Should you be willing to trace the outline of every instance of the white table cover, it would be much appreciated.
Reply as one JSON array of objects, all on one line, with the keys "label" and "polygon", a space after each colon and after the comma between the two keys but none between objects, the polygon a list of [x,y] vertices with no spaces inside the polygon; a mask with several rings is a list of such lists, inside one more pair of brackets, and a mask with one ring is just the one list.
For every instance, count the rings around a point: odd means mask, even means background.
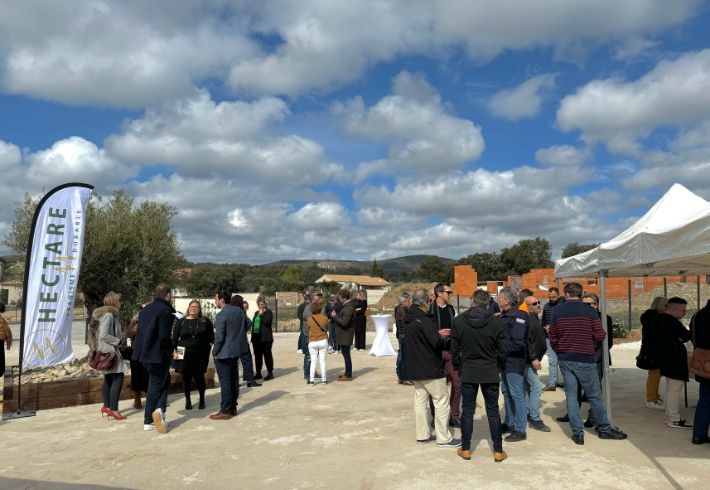
[{"label": "white table cover", "polygon": [[380,356],[391,356],[396,355],[396,351],[394,350],[389,337],[388,331],[389,321],[392,317],[392,315],[371,315],[375,325],[376,333],[369,355]]}]

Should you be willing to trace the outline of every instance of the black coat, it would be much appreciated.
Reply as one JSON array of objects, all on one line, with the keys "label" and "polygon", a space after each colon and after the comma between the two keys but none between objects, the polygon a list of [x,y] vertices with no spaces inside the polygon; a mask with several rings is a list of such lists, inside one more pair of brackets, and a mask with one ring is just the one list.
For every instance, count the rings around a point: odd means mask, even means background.
[{"label": "black coat", "polygon": [[546,353],[547,349],[546,335],[543,327],[537,315],[530,313],[528,316],[529,324],[527,341],[528,343],[528,363],[529,363],[536,359],[541,361]]},{"label": "black coat", "polygon": [[676,380],[688,381],[688,362],[687,351],[684,343],[690,340],[691,336],[689,330],[685,328],[681,322],[674,317],[668,314],[663,313],[658,315],[656,322],[656,331],[658,350],[658,362],[661,375]]},{"label": "black coat", "polygon": [[169,302],[162,298],[155,298],[153,302],[146,306],[139,315],[137,332],[134,342],[132,359],[143,363],[170,364],[173,350],[172,337],[173,326],[176,319],[174,315],[175,310]]},{"label": "black coat", "polygon": [[[273,332],[272,328],[273,318],[273,314],[271,310],[267,308],[261,316],[260,324],[259,329],[259,333],[257,339],[260,338],[261,342],[273,342]],[[253,325],[259,313],[258,309],[253,316],[252,325],[249,327],[252,328],[252,342],[254,342]]]},{"label": "black coat", "polygon": [[191,320],[185,317],[177,321],[173,331],[172,340],[174,348],[181,347],[185,348],[184,360],[173,360],[173,366],[177,372],[183,372],[183,367],[188,366],[190,371],[205,372],[208,366],[211,345],[214,341],[214,328],[210,319],[206,317],[201,317],[195,320]]},{"label": "black coat", "polygon": [[441,352],[444,343],[439,335],[438,328],[430,316],[418,306],[412,305],[407,311],[404,322],[407,355],[405,356],[407,379],[412,380],[421,380],[440,379],[445,377],[443,362]]},{"label": "black coat", "polygon": [[[691,321],[691,339],[695,348],[710,349],[710,302],[709,300],[705,307],[699,310],[693,317]],[[700,382],[702,380],[709,380],[705,378],[695,375],[695,380]]]},{"label": "black coat", "polygon": [[640,352],[638,357],[639,361],[637,365],[643,369],[651,370],[652,369],[658,369],[658,354],[656,328],[655,323],[659,313],[654,309],[648,309],[641,315],[640,319],[642,326],[642,336]]},{"label": "black coat", "polygon": [[490,308],[473,307],[454,319],[451,335],[451,353],[454,366],[460,371],[462,382],[471,383],[498,383],[505,365],[507,348],[507,339],[501,320],[493,314]]},{"label": "black coat", "polygon": [[404,342],[405,338],[404,320],[406,316],[407,308],[402,306],[396,306],[394,312],[394,316],[395,322],[397,329],[397,337],[400,342]]},{"label": "black coat", "polygon": [[506,367],[506,373],[515,373],[523,375],[528,358],[528,344],[527,340],[529,324],[529,317],[527,313],[518,309],[513,309],[503,312],[500,318],[504,326],[504,330],[508,338],[508,345]]}]

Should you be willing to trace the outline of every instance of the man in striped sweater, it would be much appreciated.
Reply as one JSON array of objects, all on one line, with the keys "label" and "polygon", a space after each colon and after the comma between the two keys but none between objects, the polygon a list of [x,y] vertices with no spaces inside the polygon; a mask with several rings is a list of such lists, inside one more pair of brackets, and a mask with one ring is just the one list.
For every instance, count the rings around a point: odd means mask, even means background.
[{"label": "man in striped sweater", "polygon": [[564,288],[566,302],[555,307],[551,315],[549,334],[549,340],[558,357],[558,361],[565,383],[566,402],[573,441],[580,445],[584,445],[584,427],[577,401],[577,387],[581,384],[590,405],[598,436],[602,439],[625,439],[628,435],[610,425],[601,395],[601,386],[595,363],[595,341],[603,341],[606,336],[599,317],[595,310],[581,301],[582,287],[577,283],[567,283]]}]

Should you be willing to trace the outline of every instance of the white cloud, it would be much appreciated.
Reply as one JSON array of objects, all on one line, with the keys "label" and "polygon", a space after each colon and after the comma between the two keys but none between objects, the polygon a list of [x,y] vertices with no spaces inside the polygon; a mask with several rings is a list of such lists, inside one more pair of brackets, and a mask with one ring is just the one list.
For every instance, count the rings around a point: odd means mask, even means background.
[{"label": "white cloud", "polygon": [[134,165],[127,165],[108,156],[104,150],[99,148],[91,142],[79,137],[73,137],[55,142],[51,148],[30,154],[27,159],[29,166],[26,172],[26,178],[35,184],[50,188],[57,184],[74,181],[83,182],[95,185],[100,191],[125,181],[138,174],[138,167]]},{"label": "white cloud", "polygon": [[242,178],[263,183],[269,182],[277,186],[293,186],[320,183],[342,172],[342,166],[330,161],[321,145],[312,140],[291,134],[284,135],[272,134],[270,126],[284,120],[289,113],[287,105],[279,98],[265,97],[252,102],[226,101],[215,103],[206,91],[199,91],[190,98],[164,104],[159,108],[146,110],[145,117],[125,123],[124,132],[107,138],[106,147],[111,153],[124,160],[146,164],[166,163],[177,166],[184,175],[202,175],[207,170],[223,175],[241,174]]},{"label": "white cloud", "polygon": [[368,66],[391,59],[396,55],[439,53],[463,45],[472,58],[487,61],[506,50],[553,46],[559,58],[578,57],[581,48],[612,42],[641,45],[647,38],[684,21],[696,12],[697,2],[690,0],[669,3],[662,0],[632,0],[620,3],[613,0],[602,0],[594,2],[548,0],[531,3],[522,0],[501,2],[497,1],[472,2],[464,0],[441,2],[414,0],[406,2],[367,1],[336,3],[325,0],[306,0],[296,3],[279,1],[262,3],[255,29],[281,39],[270,52],[234,64],[228,82],[235,88],[262,94],[297,94],[314,89],[329,88],[360,77]]},{"label": "white cloud", "polygon": [[676,59],[659,62],[655,68],[637,80],[628,82],[617,78],[593,81],[563,99],[557,114],[557,123],[563,131],[581,130],[583,139],[589,143],[603,141],[611,151],[621,154],[640,156],[641,150],[638,139],[648,137],[655,128],[673,126],[686,126],[707,120],[710,109],[710,48],[702,51],[684,54]]},{"label": "white cloud", "polygon": [[578,166],[587,161],[591,158],[592,152],[590,148],[586,147],[580,149],[570,145],[559,145],[540,149],[536,151],[535,156],[536,160],[544,165],[553,166],[568,166],[573,167]]},{"label": "white cloud", "polygon": [[0,171],[4,175],[8,172],[15,170],[19,166],[21,159],[21,151],[16,145],[0,140]]},{"label": "white cloud", "polygon": [[231,63],[254,52],[253,43],[248,40],[246,31],[238,22],[230,23],[220,16],[220,10],[199,3],[158,1],[152,2],[100,2],[85,0],[70,3],[20,2],[5,6],[0,21],[0,41],[4,46],[5,57],[2,85],[5,91],[79,105],[104,105],[126,107],[139,107],[189,94],[193,89],[194,81],[210,75],[215,76],[225,72]]},{"label": "white cloud", "polygon": [[489,107],[492,113],[499,117],[513,121],[536,116],[540,111],[544,95],[555,88],[555,81],[556,75],[552,74],[544,74],[533,77],[527,80],[515,88],[502,90],[494,95],[489,102]]},{"label": "white cloud", "polygon": [[362,137],[377,141],[384,141],[389,147],[388,159],[364,162],[357,171],[358,181],[374,171],[385,172],[400,169],[413,169],[417,171],[439,172],[457,168],[467,162],[479,158],[485,147],[480,128],[472,122],[449,114],[443,106],[439,94],[423,78],[404,71],[394,79],[393,94],[383,98],[368,109],[360,96],[345,103],[335,103],[332,112],[343,122],[344,130],[348,135]]},{"label": "white cloud", "polygon": [[296,226],[303,230],[332,230],[341,228],[349,224],[349,220],[347,211],[341,204],[332,202],[318,202],[320,203],[309,202],[291,215],[291,219]]}]

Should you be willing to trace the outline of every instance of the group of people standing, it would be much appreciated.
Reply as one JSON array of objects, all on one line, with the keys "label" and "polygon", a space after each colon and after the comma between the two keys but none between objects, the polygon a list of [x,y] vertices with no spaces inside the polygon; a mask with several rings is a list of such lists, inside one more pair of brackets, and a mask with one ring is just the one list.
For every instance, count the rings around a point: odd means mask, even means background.
[{"label": "group of people standing", "polygon": [[[567,420],[575,443],[584,444],[584,427],[594,427],[600,439],[626,439],[626,434],[609,424],[601,396],[599,351],[607,335],[602,326],[594,295],[583,295],[581,284],[565,284],[565,302],[560,301],[550,313],[547,326],[540,321],[541,304],[531,291],[502,288],[495,303],[485,290],[473,292],[470,308],[457,317],[448,300],[452,292],[449,284],[437,284],[431,292],[423,289],[399,296],[395,316],[400,347],[396,371],[402,382],[411,381],[414,386],[415,431],[417,444],[427,444],[435,440],[439,448],[457,448],[457,454],[465,460],[471,459],[471,438],[478,390],[483,394],[496,463],[508,457],[503,448],[503,434],[507,432],[506,443],[526,440],[526,425],[543,432],[552,430],[540,420],[540,398],[542,390],[538,375],[548,344],[555,353],[566,385]],[[583,423],[580,414],[582,394],[591,407],[590,424]],[[501,420],[498,401],[502,391],[506,418]],[[461,426],[461,440],[454,438],[452,429]]]},{"label": "group of people standing", "polygon": [[352,381],[353,375],[351,349],[354,342],[356,351],[365,349],[367,304],[363,291],[357,291],[353,299],[349,289],[341,289],[338,293],[333,295],[326,301],[323,294],[306,291],[302,294],[304,301],[298,306],[297,315],[300,322],[300,330],[298,342],[298,351],[304,355],[303,375],[308,385],[315,385],[317,370],[319,366],[321,383],[327,385],[327,353],[337,353],[343,356],[344,370],[338,377],[337,381]]},{"label": "group of people standing", "polygon": [[[680,320],[686,315],[687,303],[683,298],[677,297],[670,298],[656,297],[641,317],[642,329],[642,342],[640,352],[637,358],[637,366],[648,371],[646,386],[646,407],[665,411],[664,421],[667,428],[692,429],[691,443],[696,444],[710,443],[708,432],[710,425],[710,369],[695,374],[695,379],[699,384],[699,396],[692,425],[682,418],[680,411],[684,385],[689,381],[689,367],[686,343],[690,341],[695,349],[710,349],[710,301],[691,318],[690,329],[686,328]],[[660,379],[665,378],[665,399],[659,395]]]},{"label": "group of people standing", "polygon": [[[135,408],[141,408],[140,392],[145,391],[144,430],[156,430],[161,433],[167,433],[167,397],[170,385],[170,367],[182,375],[186,410],[192,410],[191,390],[193,380],[199,394],[198,409],[205,409],[206,372],[211,354],[220,380],[221,396],[220,410],[209,417],[214,420],[227,420],[236,415],[239,390],[238,361],[242,362],[248,387],[259,387],[258,379],[270,380],[274,378],[272,348],[273,344],[272,315],[264,298],[257,299],[258,309],[251,320],[245,315],[248,307],[241,296],[219,291],[214,297],[215,304],[220,310],[213,322],[202,314],[200,302],[196,300],[190,301],[186,315],[177,314],[171,303],[172,293],[166,284],[156,286],[154,301],[143,306],[124,336],[120,321],[121,295],[111,291],[104,297],[103,306],[95,309],[92,315],[89,341],[90,357],[95,353],[108,354],[114,358],[108,367],[102,366],[101,372],[104,376],[104,402],[101,411],[102,416],[122,420],[126,418],[118,409],[118,402],[129,360],[132,374],[132,390],[136,393]],[[253,370],[251,353],[247,336],[247,331],[251,331],[251,343],[255,356],[256,370]],[[262,370],[265,364],[267,373],[262,379]]]}]

